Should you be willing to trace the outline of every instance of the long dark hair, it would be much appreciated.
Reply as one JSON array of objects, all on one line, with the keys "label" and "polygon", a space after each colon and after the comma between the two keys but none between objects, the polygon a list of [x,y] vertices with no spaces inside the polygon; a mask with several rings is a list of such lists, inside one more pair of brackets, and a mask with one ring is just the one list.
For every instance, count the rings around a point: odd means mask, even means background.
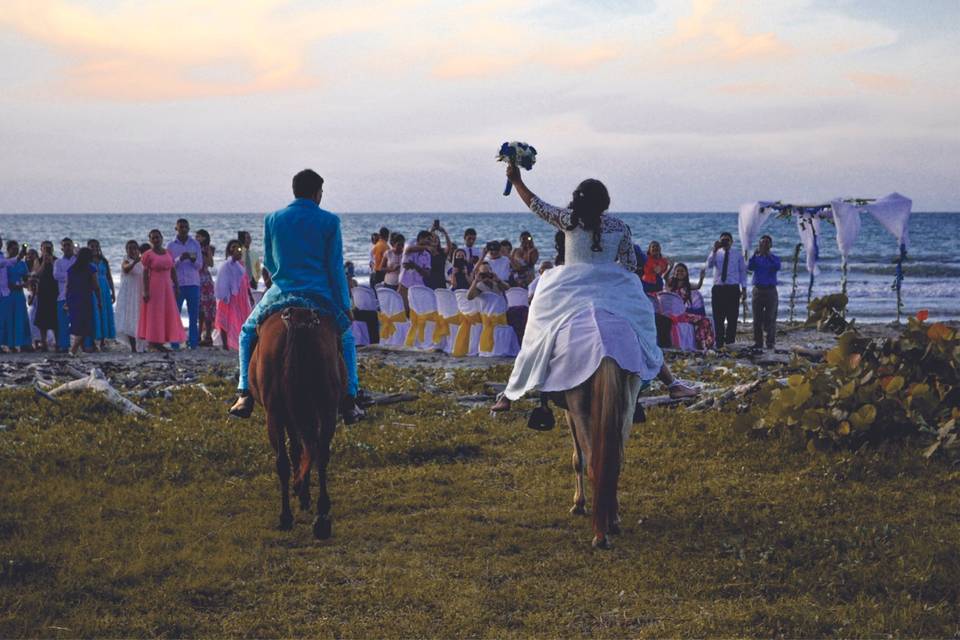
[{"label": "long dark hair", "polygon": [[564,231],[558,230],[555,234],[555,244],[556,256],[554,262],[557,266],[565,264],[565,236]]},{"label": "long dark hair", "polygon": [[77,253],[77,258],[75,262],[71,267],[70,270],[77,269],[83,269],[92,265],[93,253],[91,249],[87,247],[82,247]]},{"label": "long dark hair", "polygon": [[600,223],[602,214],[609,208],[610,202],[609,194],[603,183],[595,179],[588,179],[581,182],[573,194],[573,198],[567,207],[573,211],[567,231],[570,231],[579,226],[586,230],[591,231],[593,236],[592,251],[597,252],[602,251],[601,240],[602,232]]},{"label": "long dark hair", "polygon": [[[667,285],[668,290],[674,291],[679,290],[683,292],[682,296],[685,300],[689,300],[692,288],[690,281],[688,267],[683,263],[676,263],[673,267],[672,272]],[[687,275],[682,279],[676,275],[677,270],[682,267]]]}]

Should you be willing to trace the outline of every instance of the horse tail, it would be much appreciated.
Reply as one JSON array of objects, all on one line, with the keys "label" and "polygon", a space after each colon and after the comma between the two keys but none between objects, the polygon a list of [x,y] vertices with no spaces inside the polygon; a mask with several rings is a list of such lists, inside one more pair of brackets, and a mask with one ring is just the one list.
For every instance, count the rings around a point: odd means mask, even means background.
[{"label": "horse tail", "polygon": [[594,529],[599,538],[603,538],[608,530],[610,517],[617,511],[616,496],[623,449],[622,431],[623,423],[623,377],[617,363],[609,357],[604,357],[592,380],[591,399],[591,461],[593,481]]},{"label": "horse tail", "polygon": [[317,393],[313,362],[316,355],[310,347],[313,341],[312,330],[309,326],[288,322],[286,326],[283,356],[284,382],[283,396],[285,407],[287,432],[290,438],[299,438],[308,443],[316,443],[318,414],[316,401]]}]

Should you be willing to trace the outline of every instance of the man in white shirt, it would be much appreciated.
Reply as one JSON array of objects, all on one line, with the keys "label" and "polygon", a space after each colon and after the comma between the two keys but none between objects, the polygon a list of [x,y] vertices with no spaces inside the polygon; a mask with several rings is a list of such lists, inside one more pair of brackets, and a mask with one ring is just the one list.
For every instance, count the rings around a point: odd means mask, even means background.
[{"label": "man in white shirt", "polygon": [[467,228],[464,233],[464,245],[463,249],[466,255],[466,259],[470,266],[471,271],[480,260],[482,256],[482,252],[480,247],[475,246],[477,238],[477,234],[476,230],[472,228]]},{"label": "man in white shirt", "polygon": [[707,257],[707,269],[713,269],[713,286],[711,290],[711,304],[713,313],[717,347],[735,343],[740,299],[746,294],[747,276],[746,262],[743,255],[733,249],[733,236],[728,232],[723,232]]},{"label": "man in white shirt", "polygon": [[491,268],[498,278],[504,282],[508,282],[510,277],[511,265],[509,257],[501,255],[501,246],[499,241],[492,241],[486,244],[486,255],[483,261],[490,264]]}]

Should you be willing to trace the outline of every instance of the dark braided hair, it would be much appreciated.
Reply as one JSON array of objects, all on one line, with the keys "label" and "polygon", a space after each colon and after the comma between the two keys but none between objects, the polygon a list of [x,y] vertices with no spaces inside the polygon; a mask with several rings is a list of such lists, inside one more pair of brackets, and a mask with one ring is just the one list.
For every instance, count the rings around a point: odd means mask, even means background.
[{"label": "dark braided hair", "polygon": [[573,212],[570,219],[570,225],[566,228],[568,232],[579,226],[588,231],[592,232],[592,251],[597,252],[602,251],[601,240],[602,233],[601,224],[601,216],[609,208],[610,202],[609,194],[603,183],[595,179],[587,179],[582,182],[573,193],[573,198],[568,206]]},{"label": "dark braided hair", "polygon": [[556,256],[554,261],[557,266],[563,265],[565,262],[565,236],[563,230],[558,230],[555,234],[555,244]]}]

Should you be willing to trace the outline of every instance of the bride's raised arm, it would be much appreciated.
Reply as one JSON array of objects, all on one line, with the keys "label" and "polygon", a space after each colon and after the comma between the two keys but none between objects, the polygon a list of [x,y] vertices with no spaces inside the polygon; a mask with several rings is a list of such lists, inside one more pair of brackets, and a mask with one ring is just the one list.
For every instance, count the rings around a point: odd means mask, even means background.
[{"label": "bride's raised arm", "polygon": [[624,224],[624,230],[618,246],[618,251],[616,260],[622,266],[629,271],[636,272],[637,268],[637,260],[635,251],[632,240],[632,234],[628,225]]},{"label": "bride's raised arm", "polygon": [[533,213],[551,225],[562,230],[567,230],[570,225],[570,217],[572,212],[568,209],[556,207],[545,202],[530,191],[523,181],[518,167],[514,165],[507,165],[506,176],[512,184],[516,193],[530,209]]}]

